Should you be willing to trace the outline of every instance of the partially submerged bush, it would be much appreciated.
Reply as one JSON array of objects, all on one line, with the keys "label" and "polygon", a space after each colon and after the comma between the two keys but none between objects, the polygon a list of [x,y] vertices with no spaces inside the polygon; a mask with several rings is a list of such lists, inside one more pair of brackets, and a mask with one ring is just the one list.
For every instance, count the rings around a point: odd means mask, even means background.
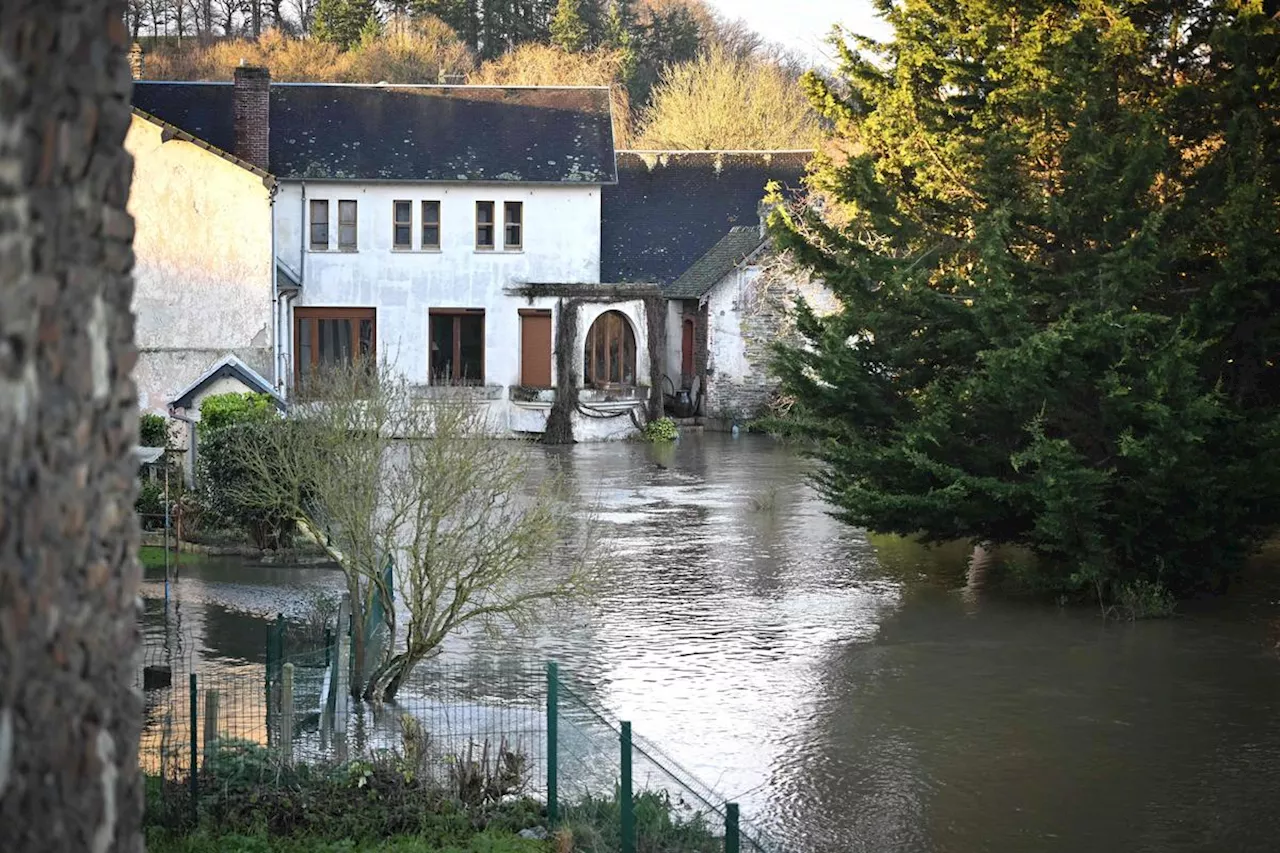
[{"label": "partially submerged bush", "polygon": [[643,432],[644,439],[651,442],[667,442],[674,441],[678,436],[678,430],[674,421],[669,416],[648,422],[645,426]]}]

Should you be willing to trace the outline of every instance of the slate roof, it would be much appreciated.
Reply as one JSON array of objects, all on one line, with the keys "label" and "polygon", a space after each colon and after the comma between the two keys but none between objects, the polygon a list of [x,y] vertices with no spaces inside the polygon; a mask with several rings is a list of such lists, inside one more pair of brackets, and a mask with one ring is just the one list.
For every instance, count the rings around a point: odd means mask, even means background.
[{"label": "slate roof", "polygon": [[654,282],[669,286],[718,243],[735,226],[758,228],[759,208],[768,182],[775,179],[787,190],[798,194],[811,151],[751,152],[656,152],[618,151],[618,184],[602,188],[601,279],[612,282]]},{"label": "slate roof", "polygon": [[673,283],[664,289],[664,295],[671,299],[694,299],[702,297],[727,275],[742,261],[763,245],[765,240],[761,237],[759,227],[739,226],[733,228],[726,234]]},{"label": "slate roof", "polygon": [[[609,93],[606,87],[417,86],[271,83],[269,172],[281,179],[481,181],[537,183],[614,183],[616,176]],[[223,150],[235,152],[233,83],[136,81],[132,105]]]}]

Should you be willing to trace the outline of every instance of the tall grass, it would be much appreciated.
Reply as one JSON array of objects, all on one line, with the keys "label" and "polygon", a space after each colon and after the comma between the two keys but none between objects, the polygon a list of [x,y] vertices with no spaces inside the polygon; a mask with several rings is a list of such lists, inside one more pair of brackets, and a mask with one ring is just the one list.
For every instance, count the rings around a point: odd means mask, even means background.
[{"label": "tall grass", "polygon": [[586,85],[610,87],[616,148],[627,148],[631,140],[631,111],[627,90],[622,84],[625,58],[620,52],[603,49],[582,53],[569,53],[554,46],[530,42],[521,45],[501,56],[484,63],[469,76],[468,83],[498,85]]},{"label": "tall grass", "polygon": [[243,63],[268,67],[274,80],[285,82],[343,82],[438,83],[443,75],[466,75],[474,66],[474,58],[469,49],[446,24],[431,16],[412,20],[392,19],[380,37],[362,42],[347,51],[319,40],[292,38],[272,29],[256,39],[225,39],[205,44],[189,40],[180,46],[172,43],[157,45],[145,55],[144,78],[162,80],[232,80],[235,67]]}]

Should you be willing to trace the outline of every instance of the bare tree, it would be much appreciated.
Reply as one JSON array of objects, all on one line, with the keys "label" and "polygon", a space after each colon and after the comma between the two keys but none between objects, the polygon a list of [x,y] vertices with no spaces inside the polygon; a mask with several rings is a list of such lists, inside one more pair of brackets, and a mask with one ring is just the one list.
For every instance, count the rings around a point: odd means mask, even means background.
[{"label": "bare tree", "polygon": [[[308,386],[316,401],[294,405],[288,417],[246,431],[237,446],[246,475],[235,496],[242,504],[286,513],[327,550],[344,571],[353,606],[354,690],[368,699],[391,700],[415,664],[435,653],[447,635],[463,627],[525,623],[555,602],[584,592],[591,578],[588,536],[570,536],[574,515],[556,476],[539,477],[531,445],[496,437],[485,408],[465,397],[465,389],[437,388],[425,399],[388,367],[374,378],[358,368],[311,379]],[[363,642],[376,612],[383,611],[388,639],[379,661],[366,669]],[[404,626],[397,625],[393,596],[408,614]],[[383,572],[389,559],[394,563],[394,582],[388,586]]]},{"label": "bare tree", "polygon": [[303,34],[309,34],[311,30],[314,19],[314,15],[316,0],[294,0],[293,4],[298,17],[299,32]]},{"label": "bare tree", "polygon": [[250,29],[251,35],[255,38],[260,37],[262,30],[262,0],[247,0],[250,19]]},{"label": "bare tree", "polygon": [[130,376],[136,356],[130,308],[133,222],[126,209],[133,163],[122,146],[130,118],[124,3],[110,0],[0,0],[0,440],[0,851],[130,853],[141,850],[141,778],[136,761],[143,703],[135,691],[139,578],[132,450],[138,438],[136,395]]},{"label": "bare tree", "polygon": [[237,31],[236,24],[236,19],[244,10],[245,0],[211,0],[213,12],[215,16],[214,20],[221,26],[223,35],[229,37],[235,35]]}]

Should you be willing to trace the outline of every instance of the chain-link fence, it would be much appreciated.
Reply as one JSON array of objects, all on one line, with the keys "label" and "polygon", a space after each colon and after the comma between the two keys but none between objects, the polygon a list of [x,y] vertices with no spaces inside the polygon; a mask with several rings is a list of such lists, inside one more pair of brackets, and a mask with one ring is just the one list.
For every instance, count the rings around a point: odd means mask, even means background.
[{"label": "chain-link fence", "polygon": [[708,787],[651,744],[595,706],[555,665],[508,659],[422,662],[405,677],[392,704],[351,697],[350,645],[332,631],[291,633],[280,619],[263,637],[265,663],[209,666],[197,663],[190,641],[149,648],[140,677],[148,711],[139,757],[148,783],[148,821],[182,832],[197,825],[282,832],[326,830],[335,820],[359,821],[376,790],[378,812],[369,816],[385,834],[414,833],[428,815],[456,812],[492,821],[495,815],[517,812],[556,835],[558,849],[597,853],[696,853],[779,850]]}]

